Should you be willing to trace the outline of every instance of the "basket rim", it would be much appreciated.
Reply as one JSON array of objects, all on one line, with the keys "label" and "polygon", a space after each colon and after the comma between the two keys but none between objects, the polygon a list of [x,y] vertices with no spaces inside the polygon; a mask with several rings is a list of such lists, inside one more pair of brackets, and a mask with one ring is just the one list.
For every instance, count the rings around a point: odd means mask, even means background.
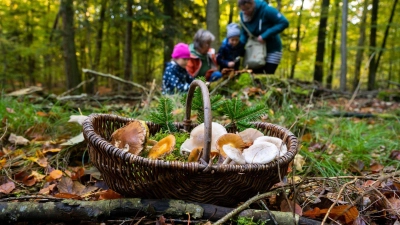
[{"label": "basket rim", "polygon": [[[265,164],[245,164],[241,165],[221,164],[213,164],[205,165],[199,162],[166,161],[161,159],[151,159],[136,155],[118,148],[113,145],[94,131],[93,121],[99,118],[118,120],[132,121],[137,119],[120,116],[112,114],[92,113],[83,121],[83,133],[86,140],[99,148],[105,148],[108,153],[118,158],[129,161],[131,163],[139,163],[143,165],[156,165],[165,168],[185,169],[194,167],[197,172],[248,172],[256,170],[263,170],[275,168],[279,168],[279,165],[290,163],[298,152],[298,143],[297,138],[291,131],[284,127],[275,124],[264,122],[252,122],[256,127],[262,124],[266,126],[272,126],[279,129],[285,134],[285,138],[292,139],[291,146],[287,146],[288,150],[287,153],[277,159]],[[148,121],[144,121],[148,124],[156,125],[154,122]],[[98,139],[98,142],[92,143],[93,139]],[[173,124],[185,124],[181,122],[176,122]]]}]

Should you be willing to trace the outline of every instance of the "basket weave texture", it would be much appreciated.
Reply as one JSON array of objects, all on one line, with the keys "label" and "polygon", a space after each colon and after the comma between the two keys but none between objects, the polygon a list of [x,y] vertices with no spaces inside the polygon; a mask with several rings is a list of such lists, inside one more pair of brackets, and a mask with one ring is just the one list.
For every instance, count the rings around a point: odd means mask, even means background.
[{"label": "basket weave texture", "polygon": [[[252,197],[258,193],[268,192],[272,185],[279,182],[281,178],[287,174],[288,165],[294,158],[298,150],[297,138],[288,129],[273,124],[261,122],[254,122],[255,127],[266,135],[281,138],[288,147],[288,152],[277,160],[263,165],[256,164],[234,165],[220,165],[212,164],[206,165],[195,162],[189,162],[154,160],[137,156],[110,145],[111,135],[114,131],[128,123],[134,119],[107,114],[91,114],[83,124],[83,133],[89,147],[90,160],[98,168],[109,188],[127,197],[135,197],[155,199],[167,198],[206,203],[224,206],[233,206]],[[189,124],[186,119],[184,123],[175,123],[178,130],[185,129],[190,132],[197,124]],[[151,136],[161,130],[160,126],[151,122],[147,122]],[[196,83],[190,87],[189,93],[196,88]],[[208,97],[204,91],[203,100]],[[236,132],[234,129],[227,132]]]}]

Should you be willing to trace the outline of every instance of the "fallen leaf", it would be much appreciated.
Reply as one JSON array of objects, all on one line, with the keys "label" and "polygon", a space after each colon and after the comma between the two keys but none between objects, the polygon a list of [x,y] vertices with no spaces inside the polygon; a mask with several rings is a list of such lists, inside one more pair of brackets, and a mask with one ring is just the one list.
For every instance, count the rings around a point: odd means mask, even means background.
[{"label": "fallen leaf", "polygon": [[392,208],[388,210],[391,210],[395,211],[395,214],[400,208],[400,199],[396,198],[394,196],[388,199],[388,200],[391,204],[391,206]]},{"label": "fallen leaf", "polygon": [[294,209],[294,213],[300,216],[302,216],[302,208],[296,203],[290,200],[289,201],[285,200],[283,200],[280,205],[280,208],[282,212],[293,212],[293,208]]},{"label": "fallen leaf", "polygon": [[294,165],[297,171],[301,171],[300,172],[304,170],[302,169],[305,163],[306,163],[303,156],[299,154],[297,154],[294,159]]},{"label": "fallen leaf", "polygon": [[394,160],[400,160],[400,150],[396,150],[392,151],[389,157]]},{"label": "fallen leaf", "polygon": [[39,111],[35,113],[37,114],[35,115],[37,115],[41,117],[47,117],[48,115],[48,113],[40,111]]},{"label": "fallen leaf", "polygon": [[0,186],[0,193],[8,194],[12,192],[15,188],[15,186],[14,182],[10,181],[9,181],[1,185]]},{"label": "fallen leaf", "polygon": [[56,185],[57,184],[52,184],[44,188],[39,191],[40,194],[50,194],[51,190],[52,192],[53,190]]},{"label": "fallen leaf", "polygon": [[11,143],[17,145],[27,145],[29,142],[29,140],[21,136],[18,136],[13,133],[11,133],[8,140]]},{"label": "fallen leaf", "polygon": [[81,197],[77,195],[68,193],[58,193],[53,196],[59,198],[72,199],[81,199]]},{"label": "fallen leaf", "polygon": [[[332,208],[329,214],[329,218],[341,220],[340,221],[347,225],[352,225],[354,221],[355,221],[359,214],[357,209],[355,206],[341,205],[340,206],[336,206]],[[303,216],[308,217],[313,219],[318,218],[324,218],[326,213],[328,212],[328,209],[320,209],[317,207],[312,210],[307,211],[303,213]]]},{"label": "fallen leaf", "polygon": [[36,180],[35,176],[33,176],[32,174],[23,178],[22,182],[24,185],[29,187],[35,185],[37,180]]},{"label": "fallen leaf", "polygon": [[1,160],[0,158],[0,169],[3,169],[5,166],[7,162],[7,159],[6,158],[2,158]]},{"label": "fallen leaf", "polygon": [[311,133],[309,133],[302,135],[301,140],[301,141],[306,142],[310,142],[312,140],[312,136]]},{"label": "fallen leaf", "polygon": [[84,141],[85,140],[83,134],[84,133],[80,133],[80,134],[72,138],[65,142],[60,144],[62,146],[70,146],[75,145]]},{"label": "fallen leaf", "polygon": [[63,174],[63,172],[59,170],[54,170],[48,175],[54,180],[61,178]]},{"label": "fallen leaf", "polygon": [[61,151],[61,148],[53,148],[51,149],[47,149],[42,151],[44,155],[45,154],[49,152],[54,153],[56,153]]},{"label": "fallen leaf", "polygon": [[73,191],[73,182],[71,178],[67,177],[63,176],[57,186],[61,194],[62,193],[67,193],[74,194]]},{"label": "fallen leaf", "polygon": [[122,196],[118,193],[110,189],[108,189],[108,190],[100,192],[99,193],[99,200],[103,200],[116,199],[122,198]]},{"label": "fallen leaf", "polygon": [[82,167],[76,167],[74,168],[70,168],[73,172],[71,176],[72,181],[73,180],[77,180],[81,178],[85,173],[85,169]]},{"label": "fallen leaf", "polygon": [[15,111],[11,108],[6,108],[6,111],[9,113],[15,113]]},{"label": "fallen leaf", "polygon": [[375,173],[379,173],[384,167],[384,166],[378,163],[373,163],[370,167],[371,172]]},{"label": "fallen leaf", "polygon": [[36,181],[38,182],[42,181],[45,177],[46,176],[35,171],[32,171],[31,175],[35,177]]}]

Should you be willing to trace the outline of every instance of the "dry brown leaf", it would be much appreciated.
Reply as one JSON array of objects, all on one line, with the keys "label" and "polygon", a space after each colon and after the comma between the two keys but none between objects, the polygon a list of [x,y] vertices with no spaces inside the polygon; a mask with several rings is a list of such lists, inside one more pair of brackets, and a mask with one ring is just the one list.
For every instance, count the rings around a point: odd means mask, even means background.
[{"label": "dry brown leaf", "polygon": [[308,134],[304,134],[301,138],[301,141],[307,142],[311,142],[312,138],[312,137],[311,133],[306,133]]},{"label": "dry brown leaf", "polygon": [[384,166],[378,163],[373,163],[370,167],[371,172],[375,173],[379,173],[384,167]]},{"label": "dry brown leaf", "polygon": [[107,189],[109,190],[99,192],[99,200],[104,200],[115,199],[119,199],[123,197],[118,193],[110,189]]},{"label": "dry brown leaf", "polygon": [[85,173],[85,169],[82,167],[69,167],[70,170],[72,170],[72,172],[70,176],[72,180],[77,180],[81,178]]},{"label": "dry brown leaf", "polygon": [[293,163],[297,171],[301,171],[300,172],[304,170],[302,168],[306,162],[305,161],[303,156],[299,154],[298,153],[295,157],[294,162],[295,163]]},{"label": "dry brown leaf", "polygon": [[[340,221],[347,225],[351,225],[355,221],[359,214],[357,209],[355,206],[341,205],[340,206],[336,206],[332,208],[329,214],[329,218],[341,220]],[[320,209],[317,207],[312,210],[303,213],[303,216],[315,219],[316,218],[324,218],[326,213],[328,212],[328,209]]]},{"label": "dry brown leaf", "polygon": [[283,200],[280,205],[280,208],[282,212],[293,212],[293,207],[294,209],[294,213],[300,216],[302,216],[303,212],[302,213],[302,208],[296,203],[295,203],[291,200],[288,201],[284,200]]},{"label": "dry brown leaf", "polygon": [[72,179],[68,177],[63,176],[57,186],[60,193],[65,193],[76,194],[73,191],[73,184],[74,186]]},{"label": "dry brown leaf", "polygon": [[35,176],[33,176],[32,174],[23,178],[22,183],[26,186],[30,186],[28,187],[35,185],[37,180],[36,180]]},{"label": "dry brown leaf", "polygon": [[58,193],[53,196],[59,198],[74,199],[81,199],[81,197],[77,195],[68,193]]},{"label": "dry brown leaf", "polygon": [[0,193],[8,194],[12,192],[15,188],[15,186],[14,182],[10,181],[7,181],[7,182],[1,185],[0,186]]},{"label": "dry brown leaf", "polygon": [[48,175],[54,180],[61,178],[63,174],[63,172],[59,170],[54,170]]},{"label": "dry brown leaf", "polygon": [[50,194],[51,190],[52,192],[53,190],[56,185],[57,184],[52,184],[44,188],[39,191],[40,194]]}]

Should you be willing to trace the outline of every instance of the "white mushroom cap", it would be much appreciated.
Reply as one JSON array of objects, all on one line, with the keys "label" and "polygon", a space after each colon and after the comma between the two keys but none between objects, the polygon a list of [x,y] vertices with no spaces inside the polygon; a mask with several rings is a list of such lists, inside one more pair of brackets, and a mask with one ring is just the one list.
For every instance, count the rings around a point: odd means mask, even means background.
[{"label": "white mushroom cap", "polygon": [[252,128],[248,128],[244,130],[243,131],[238,133],[238,134],[242,139],[245,142],[250,143],[254,142],[254,141],[256,138],[264,136],[264,134],[260,131],[256,129]]},{"label": "white mushroom cap", "polygon": [[278,154],[278,149],[274,144],[267,142],[258,142],[260,143],[255,143],[251,146],[243,151],[243,155],[245,159],[246,163],[265,164],[275,159]]},{"label": "white mushroom cap", "polygon": [[245,159],[242,154],[240,150],[235,148],[232,146],[228,144],[229,145],[223,145],[223,147],[222,147],[227,156],[228,157],[233,161],[238,164],[244,164],[246,163]]},{"label": "white mushroom cap", "polygon": [[287,147],[285,143],[283,143],[282,139],[276,137],[268,136],[261,136],[263,137],[258,137],[258,138],[254,140],[253,144],[259,143],[262,142],[268,142],[273,144],[278,148],[279,152],[279,156],[276,157],[280,157],[286,154],[287,152]]},{"label": "white mushroom cap", "polygon": [[[204,147],[204,133],[205,135],[204,128],[204,123],[202,123],[194,128],[191,132],[190,134],[190,138],[193,139],[194,139],[193,142],[198,148],[199,146]],[[224,126],[215,122],[212,122],[212,132],[211,145],[211,149],[216,149],[216,142],[220,136],[227,133],[227,131]]]},{"label": "white mushroom cap", "polygon": [[194,149],[198,147],[202,147],[204,145],[202,144],[198,145],[198,141],[197,143],[193,138],[188,138],[190,139],[186,139],[182,144],[180,148],[180,154],[182,155],[186,154],[190,154],[190,152]]}]

